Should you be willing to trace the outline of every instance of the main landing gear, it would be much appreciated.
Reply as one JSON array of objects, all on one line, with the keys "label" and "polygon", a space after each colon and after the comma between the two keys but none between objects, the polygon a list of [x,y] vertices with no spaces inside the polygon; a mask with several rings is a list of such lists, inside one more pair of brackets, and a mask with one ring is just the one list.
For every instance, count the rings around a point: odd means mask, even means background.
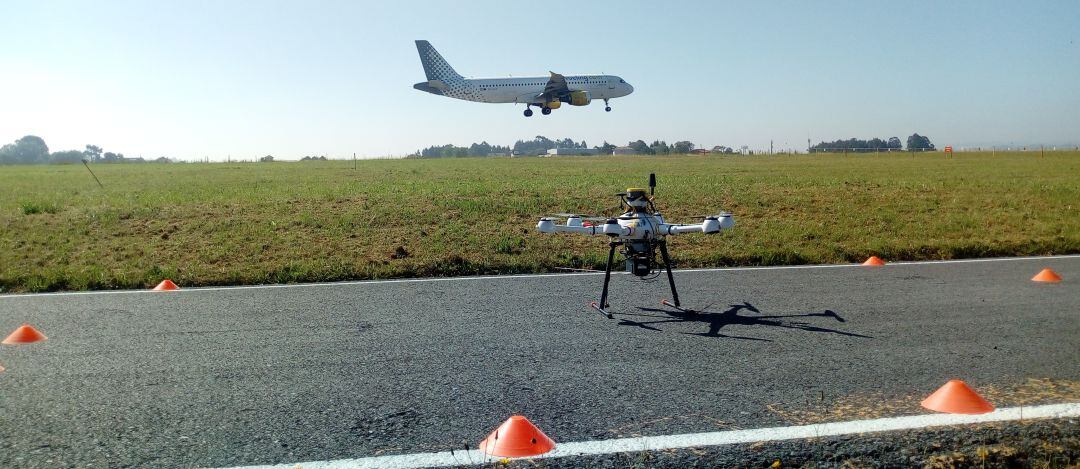
[{"label": "main landing gear", "polygon": [[609,101],[606,97],[604,100],[605,106],[605,110],[606,112],[610,112],[611,111],[611,107],[608,105],[608,101]]},{"label": "main landing gear", "polygon": [[[523,113],[525,117],[530,117],[535,113],[531,109],[531,105],[527,104],[526,109]],[[543,105],[540,112],[544,115],[551,115],[552,109]]]}]

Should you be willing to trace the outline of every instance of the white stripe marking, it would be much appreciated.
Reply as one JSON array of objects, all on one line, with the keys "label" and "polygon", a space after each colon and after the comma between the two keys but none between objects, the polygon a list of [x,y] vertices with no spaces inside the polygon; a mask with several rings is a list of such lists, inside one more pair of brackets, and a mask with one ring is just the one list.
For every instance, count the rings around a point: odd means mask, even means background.
[{"label": "white stripe marking", "polygon": [[[186,292],[204,292],[251,289],[265,289],[378,284],[413,283],[488,280],[519,279],[553,277],[590,276],[603,275],[602,271],[590,272],[529,274],[447,277],[415,278],[307,283],[253,285],[202,287],[191,287],[169,292],[159,292],[148,289],[142,290],[108,290],[15,294],[0,294],[0,299],[5,298],[47,296],[101,295],[110,294],[176,294]],[[756,266],[685,269],[674,269],[675,273],[718,272],[733,271],[818,269],[823,268],[847,268],[864,267],[860,264],[820,264],[812,265]],[[1080,255],[1053,255],[1047,256],[1013,257],[917,261],[900,261],[887,264],[892,266],[1018,261],[1080,258]],[[613,275],[628,274],[624,271],[613,271]]]},{"label": "white stripe marking", "polygon": [[[578,442],[558,443],[555,449],[536,458],[555,458],[577,456],[600,455],[625,452],[655,451],[685,448],[824,437],[947,426],[1032,419],[1080,417],[1080,402],[1039,406],[1003,408],[990,413],[977,415],[931,414],[785,427],[778,427],[728,431]],[[298,467],[305,469],[340,469],[377,468],[394,469],[453,466],[467,464],[478,464],[499,459],[485,454],[478,450],[395,455],[328,461],[315,461],[276,465],[246,466],[233,469],[290,469]]]}]

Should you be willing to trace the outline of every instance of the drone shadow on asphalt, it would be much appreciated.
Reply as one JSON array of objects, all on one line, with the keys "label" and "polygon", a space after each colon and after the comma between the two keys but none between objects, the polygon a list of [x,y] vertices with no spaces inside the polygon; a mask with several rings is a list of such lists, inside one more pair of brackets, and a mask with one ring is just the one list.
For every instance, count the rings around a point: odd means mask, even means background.
[{"label": "drone shadow on asphalt", "polygon": [[[738,314],[743,311],[757,314],[761,313],[753,304],[746,302],[732,306],[721,312],[711,312],[707,311],[712,305],[706,306],[703,311],[647,308],[637,308],[645,313],[628,313],[620,314],[618,326],[631,326],[653,331],[662,332],[657,326],[663,324],[694,323],[703,323],[708,325],[708,331],[700,333],[681,332],[680,334],[770,342],[769,339],[723,334],[719,332],[726,326],[732,325],[776,327],[823,333],[829,333],[860,338],[873,338],[873,337],[814,325],[804,321],[794,320],[792,318],[808,318],[817,317],[832,318],[839,322],[846,322],[840,315],[830,309],[820,312],[801,313],[781,315],[745,316]],[[652,318],[638,321],[627,318],[625,316]]]}]

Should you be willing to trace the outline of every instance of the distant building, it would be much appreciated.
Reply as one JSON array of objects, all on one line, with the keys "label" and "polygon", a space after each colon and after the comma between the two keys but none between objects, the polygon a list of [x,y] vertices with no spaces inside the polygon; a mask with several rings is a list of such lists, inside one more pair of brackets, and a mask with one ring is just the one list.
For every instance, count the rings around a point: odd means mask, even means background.
[{"label": "distant building", "polygon": [[598,155],[599,153],[597,149],[579,148],[556,148],[547,150],[547,154],[550,156],[585,155]]},{"label": "distant building", "polygon": [[633,155],[638,153],[631,147],[627,146],[617,147],[613,150],[613,155]]}]

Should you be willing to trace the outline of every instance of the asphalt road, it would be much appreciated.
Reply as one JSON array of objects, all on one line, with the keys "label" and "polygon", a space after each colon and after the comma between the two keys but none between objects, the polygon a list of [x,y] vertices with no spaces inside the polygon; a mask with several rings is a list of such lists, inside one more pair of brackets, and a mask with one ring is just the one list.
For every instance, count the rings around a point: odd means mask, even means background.
[{"label": "asphalt road", "polygon": [[[558,442],[773,426],[789,423],[774,408],[875,393],[887,398],[927,394],[951,378],[963,378],[976,387],[1012,385],[1033,378],[1080,381],[1080,257],[932,264],[892,264],[882,268],[834,267],[675,272],[684,305],[704,311],[696,315],[678,314],[657,304],[669,296],[663,276],[648,284],[628,275],[613,276],[612,321],[584,306],[598,295],[601,277],[595,274],[330,284],[278,287],[0,297],[0,334],[28,321],[50,337],[44,343],[0,347],[0,458],[0,466],[223,466],[364,457],[379,454],[438,451],[473,445],[512,413],[525,414]],[[1066,281],[1042,285],[1028,280],[1043,267],[1053,267]]]}]

